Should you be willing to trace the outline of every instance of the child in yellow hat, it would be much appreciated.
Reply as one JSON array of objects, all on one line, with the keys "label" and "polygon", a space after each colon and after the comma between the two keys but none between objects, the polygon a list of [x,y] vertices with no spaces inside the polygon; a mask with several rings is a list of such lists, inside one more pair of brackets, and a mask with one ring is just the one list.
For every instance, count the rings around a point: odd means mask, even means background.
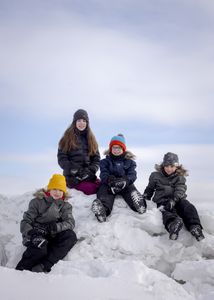
[{"label": "child in yellow hat", "polygon": [[16,267],[17,270],[27,270],[35,272],[50,272],[53,265],[57,263],[59,260],[64,258],[77,241],[76,233],[73,230],[75,223],[72,213],[72,205],[68,202],[69,196],[66,191],[66,181],[64,176],[60,174],[54,174],[49,181],[47,188],[38,190],[34,195],[35,197],[30,201],[28,210],[24,213],[20,228],[23,238],[23,243],[27,248],[23,254],[22,258]]}]

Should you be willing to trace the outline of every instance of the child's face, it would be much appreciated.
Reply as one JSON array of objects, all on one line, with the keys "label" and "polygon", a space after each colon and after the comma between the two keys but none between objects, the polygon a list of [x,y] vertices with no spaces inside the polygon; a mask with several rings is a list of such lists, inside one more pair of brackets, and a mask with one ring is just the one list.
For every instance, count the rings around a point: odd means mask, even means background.
[{"label": "child's face", "polygon": [[78,130],[82,131],[86,129],[87,125],[87,124],[86,120],[82,119],[78,119],[76,122],[76,126]]},{"label": "child's face", "polygon": [[169,175],[173,174],[176,170],[177,168],[178,167],[171,165],[167,165],[169,166],[164,166],[164,171]]},{"label": "child's face", "polygon": [[121,146],[117,145],[113,145],[112,148],[111,153],[116,156],[120,156],[123,152],[123,150]]},{"label": "child's face", "polygon": [[51,197],[55,200],[58,200],[63,198],[63,191],[62,191],[58,189],[51,189],[49,192]]}]

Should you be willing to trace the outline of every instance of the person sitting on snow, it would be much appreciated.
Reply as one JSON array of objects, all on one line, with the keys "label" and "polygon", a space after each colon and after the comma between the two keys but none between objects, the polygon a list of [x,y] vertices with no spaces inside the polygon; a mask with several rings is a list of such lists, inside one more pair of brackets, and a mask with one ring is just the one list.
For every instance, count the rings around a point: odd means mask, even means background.
[{"label": "person sitting on snow", "polygon": [[92,204],[92,210],[97,218],[100,222],[106,221],[106,216],[110,215],[112,210],[115,198],[117,195],[121,195],[132,210],[142,213],[146,212],[146,203],[142,196],[133,184],[136,179],[136,164],[134,160],[134,155],[130,152],[126,150],[125,139],[123,135],[119,134],[116,136],[112,137],[109,145],[109,149],[105,152],[106,158],[102,159],[100,163],[100,173],[101,185],[98,191],[97,195],[97,199],[94,200]]},{"label": "person sitting on snow", "polygon": [[156,172],[152,172],[149,179],[149,182],[144,192],[143,196],[145,200],[153,200],[157,205],[160,209],[162,213],[163,223],[166,229],[169,233],[169,239],[176,240],[181,229],[184,223],[188,231],[195,237],[197,241],[201,241],[204,237],[202,230],[202,226],[199,218],[198,213],[194,205],[189,202],[186,198],[187,197],[186,192],[187,189],[185,176],[188,176],[187,172],[179,162],[178,155],[170,152],[167,152],[163,158],[163,162],[159,165],[155,165]]},{"label": "person sitting on snow", "polygon": [[65,176],[68,188],[73,188],[77,190],[81,191],[87,195],[96,194],[100,184],[100,180],[97,178],[96,173],[99,170],[100,156],[96,139],[90,127],[89,122],[89,117],[87,112],[82,109],[78,109],[74,114],[72,124],[67,128],[59,142],[58,154],[57,154],[59,166],[63,169],[63,175]]},{"label": "person sitting on snow", "polygon": [[57,263],[60,260],[64,258],[77,241],[76,233],[73,230],[75,223],[72,213],[72,207],[68,200],[69,196],[66,191],[66,181],[64,176],[59,174],[54,174],[50,180],[46,189],[40,189],[34,194],[35,198],[30,201],[28,209],[24,214],[21,223],[20,228],[23,238],[23,243],[27,248],[23,254],[22,258],[16,266],[16,270],[27,270],[35,272],[50,272],[53,265]]}]

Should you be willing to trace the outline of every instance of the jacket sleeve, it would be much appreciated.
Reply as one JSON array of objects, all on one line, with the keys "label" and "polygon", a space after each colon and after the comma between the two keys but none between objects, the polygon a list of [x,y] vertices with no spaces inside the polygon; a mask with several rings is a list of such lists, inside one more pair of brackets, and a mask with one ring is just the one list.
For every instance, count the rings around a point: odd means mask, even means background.
[{"label": "jacket sleeve", "polygon": [[22,222],[21,220],[20,229],[21,233],[26,236],[28,231],[32,229],[33,227],[33,223],[34,223],[36,218],[38,215],[38,208],[37,203],[38,203],[36,198],[35,198],[30,201],[28,209],[25,213],[24,211]]},{"label": "jacket sleeve", "polygon": [[98,171],[100,163],[100,154],[98,150],[96,153],[96,154],[90,157],[90,163],[89,167],[88,167],[91,172],[95,174],[96,174],[97,170]]},{"label": "jacket sleeve", "polygon": [[102,159],[100,162],[100,176],[101,182],[107,184],[109,176],[111,175],[109,169],[109,165],[107,160],[106,159]]},{"label": "jacket sleeve", "polygon": [[152,173],[149,178],[149,182],[145,190],[144,189],[144,194],[147,199],[150,200],[151,200],[151,199],[153,195],[155,190],[155,186],[154,173]]},{"label": "jacket sleeve", "polygon": [[135,181],[137,177],[136,168],[136,162],[132,160],[131,159],[131,163],[129,168],[127,169],[126,174],[127,177],[129,181],[129,184],[131,184]]},{"label": "jacket sleeve", "polygon": [[56,223],[57,227],[57,232],[61,232],[70,229],[68,230],[73,230],[73,229],[75,226],[75,221],[72,212],[72,205],[70,203],[66,202],[62,210],[61,221]]},{"label": "jacket sleeve", "polygon": [[64,170],[68,172],[72,171],[70,170],[76,170],[76,172],[79,168],[78,164],[75,163],[69,160],[69,158],[68,153],[64,152],[60,149],[58,149],[58,155],[57,153],[58,162],[59,166]]},{"label": "jacket sleeve", "polygon": [[178,176],[178,179],[175,185],[174,194],[174,199],[176,202],[180,200],[181,199],[186,197],[186,192],[187,188],[186,184],[186,180],[184,176]]}]

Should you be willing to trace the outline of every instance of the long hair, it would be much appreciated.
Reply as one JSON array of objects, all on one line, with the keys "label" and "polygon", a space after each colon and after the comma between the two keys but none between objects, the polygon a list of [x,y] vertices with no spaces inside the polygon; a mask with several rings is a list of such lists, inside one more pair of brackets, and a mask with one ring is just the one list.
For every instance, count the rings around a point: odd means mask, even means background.
[{"label": "long hair", "polygon": [[[78,148],[78,141],[77,136],[75,131],[76,125],[76,124],[74,121],[66,130],[63,135],[59,142],[59,147],[63,152],[67,152]],[[98,144],[94,135],[91,130],[89,125],[87,124],[86,132],[87,136],[88,146],[89,151],[89,155],[95,155],[98,149]]]}]

